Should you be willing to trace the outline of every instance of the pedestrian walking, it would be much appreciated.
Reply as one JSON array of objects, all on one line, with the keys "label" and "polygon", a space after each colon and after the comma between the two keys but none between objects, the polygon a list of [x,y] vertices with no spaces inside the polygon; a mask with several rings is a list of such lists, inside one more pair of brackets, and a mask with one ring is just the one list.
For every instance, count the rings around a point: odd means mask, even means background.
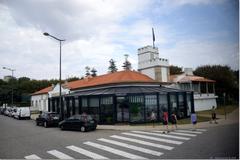
[{"label": "pedestrian walking", "polygon": [[212,106],[211,114],[211,118],[210,122],[211,124],[213,120],[215,123],[216,124],[217,124],[216,117],[216,115],[215,106]]},{"label": "pedestrian walking", "polygon": [[151,116],[151,118],[150,116],[153,126],[154,127],[155,127],[156,115],[154,111],[152,109]]},{"label": "pedestrian walking", "polygon": [[165,126],[165,130],[163,132],[164,134],[169,132],[168,125],[168,113],[166,109],[165,109],[163,113],[163,125]]},{"label": "pedestrian walking", "polygon": [[197,118],[196,113],[191,113],[191,122],[193,125],[193,130],[196,130]]},{"label": "pedestrian walking", "polygon": [[176,130],[177,128],[177,117],[174,111],[171,115],[172,131],[173,129],[174,131],[174,126]]}]

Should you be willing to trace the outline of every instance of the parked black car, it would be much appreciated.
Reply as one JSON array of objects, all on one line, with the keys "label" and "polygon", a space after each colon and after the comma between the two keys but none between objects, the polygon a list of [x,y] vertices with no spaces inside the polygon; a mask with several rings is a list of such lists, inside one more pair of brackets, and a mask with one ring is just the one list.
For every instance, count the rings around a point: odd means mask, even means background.
[{"label": "parked black car", "polygon": [[72,116],[67,119],[64,120],[59,123],[59,128],[60,126],[61,130],[79,130],[83,132],[93,130],[95,130],[97,126],[97,121],[93,119],[90,115],[83,114],[81,115],[76,115]]},{"label": "parked black car", "polygon": [[40,114],[38,118],[36,118],[36,124],[37,126],[41,125],[45,127],[46,128],[50,126],[58,126],[59,120],[59,114],[58,114],[55,112],[44,112]]}]

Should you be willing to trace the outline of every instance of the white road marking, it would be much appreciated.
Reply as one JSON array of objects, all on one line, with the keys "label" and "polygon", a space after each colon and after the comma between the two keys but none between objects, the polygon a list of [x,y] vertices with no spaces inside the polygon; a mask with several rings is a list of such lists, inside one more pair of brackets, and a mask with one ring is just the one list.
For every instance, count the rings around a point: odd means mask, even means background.
[{"label": "white road marking", "polygon": [[174,147],[163,145],[149,142],[140,140],[138,139],[129,138],[116,135],[114,135],[110,136],[110,137],[118,139],[127,141],[136,143],[149,146],[159,148],[168,150],[172,150]]},{"label": "white road marking", "polygon": [[207,131],[207,129],[195,129],[198,131]]},{"label": "white road marking", "polygon": [[203,133],[198,131],[184,130],[176,130],[176,132],[190,133],[197,134],[201,134]]},{"label": "white road marking", "polygon": [[71,145],[72,146],[68,146],[65,148],[67,148],[74,151],[84,155],[91,158],[96,159],[110,159],[108,158],[95,153],[89,151],[82,148]]},{"label": "white road marking", "polygon": [[158,141],[163,142],[174,144],[178,144],[179,145],[183,143],[184,142],[172,140],[159,138],[148,136],[143,135],[139,134],[136,134],[125,132],[121,134],[128,135],[138,137],[146,139]]},{"label": "white road marking", "polygon": [[198,135],[186,133],[176,132],[170,132],[170,134],[178,135],[185,136],[196,137]]},{"label": "white road marking", "polygon": [[186,137],[172,136],[174,135],[161,134],[148,132],[138,131],[131,131],[131,132],[143,134],[151,135],[163,137],[169,138],[173,138],[183,140],[188,140],[191,139]]},{"label": "white road marking", "polygon": [[60,159],[74,159],[74,158],[63,153],[59,151],[55,150],[51,150],[46,152]]},{"label": "white road marking", "polygon": [[23,157],[26,159],[41,159],[41,158],[34,154],[31,155]]},{"label": "white road marking", "polygon": [[148,154],[154,155],[157,156],[161,156],[163,153],[148,149],[132,145],[129,144],[116,141],[102,138],[101,138],[97,140],[112,144],[127,148],[141,152]]},{"label": "white road marking", "polygon": [[110,152],[117,155],[127,158],[134,159],[146,159],[146,158],[136,155],[123,151],[116,149],[114,149],[114,148],[103,145],[96,143],[88,141],[83,143],[85,144],[99,149],[104,150],[108,152]]}]

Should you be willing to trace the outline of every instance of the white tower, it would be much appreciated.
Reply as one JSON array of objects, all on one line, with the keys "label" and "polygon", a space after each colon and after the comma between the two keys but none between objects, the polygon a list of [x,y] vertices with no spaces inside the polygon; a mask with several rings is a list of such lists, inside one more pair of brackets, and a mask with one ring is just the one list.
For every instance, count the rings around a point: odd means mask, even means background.
[{"label": "white tower", "polygon": [[159,54],[158,49],[157,47],[147,46],[138,49],[138,71],[146,75],[159,82],[169,82],[169,63],[168,59],[159,58]]}]

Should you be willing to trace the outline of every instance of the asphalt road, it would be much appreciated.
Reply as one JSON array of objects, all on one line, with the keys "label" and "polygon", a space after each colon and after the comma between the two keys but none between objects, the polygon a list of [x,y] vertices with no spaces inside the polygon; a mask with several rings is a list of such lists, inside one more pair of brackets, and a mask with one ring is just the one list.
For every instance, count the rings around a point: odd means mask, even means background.
[{"label": "asphalt road", "polygon": [[[67,158],[88,159],[92,156],[96,158],[103,157],[112,159],[143,158],[153,159],[166,158],[176,159],[177,158],[185,159],[192,158],[239,158],[239,124],[234,124],[222,126],[215,124],[215,127],[207,128],[203,131],[197,131],[200,133],[192,133],[188,131],[181,131],[173,132],[164,137],[162,133],[146,131],[148,133],[140,133],[128,131],[124,131],[127,134],[123,134],[123,131],[106,130],[97,130],[92,132],[62,131],[58,128],[45,128],[36,126],[34,120],[18,120],[0,115],[0,159],[20,159],[29,158],[26,156],[36,156],[45,159]],[[79,149],[81,153],[76,152],[72,149]],[[127,139],[119,139],[119,137],[129,138]],[[114,137],[109,137],[113,135],[117,135]],[[183,144],[175,144],[180,142]],[[65,148],[70,145],[72,147]],[[136,134],[134,136],[129,134]]]}]

